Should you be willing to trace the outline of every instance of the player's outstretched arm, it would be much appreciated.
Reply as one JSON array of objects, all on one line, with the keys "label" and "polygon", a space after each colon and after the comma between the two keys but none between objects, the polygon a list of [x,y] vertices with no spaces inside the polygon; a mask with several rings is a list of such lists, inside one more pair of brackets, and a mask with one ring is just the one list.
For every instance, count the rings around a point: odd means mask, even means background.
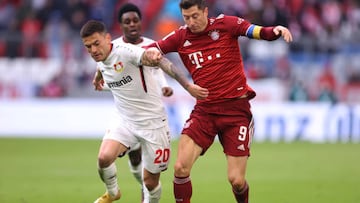
[{"label": "player's outstretched arm", "polygon": [[173,63],[172,63],[167,59],[163,57],[160,61],[159,66],[160,68],[170,76],[179,82],[183,87],[185,89],[194,97],[197,99],[204,99],[208,96],[209,92],[207,88],[203,88],[195,84],[189,82],[185,75],[179,70],[175,67]]},{"label": "player's outstretched arm", "polygon": [[259,39],[270,41],[276,40],[281,37],[283,37],[284,40],[289,43],[290,42],[293,40],[292,35],[288,28],[285,27],[280,25],[274,26],[269,26],[265,27],[252,24],[249,24],[249,26],[246,35],[247,36],[250,38]]},{"label": "player's outstretched arm", "polygon": [[291,32],[286,28],[287,27],[281,26],[280,25],[275,27],[274,27],[273,31],[275,35],[281,35],[284,39],[285,41],[289,43],[290,42],[293,40]]}]

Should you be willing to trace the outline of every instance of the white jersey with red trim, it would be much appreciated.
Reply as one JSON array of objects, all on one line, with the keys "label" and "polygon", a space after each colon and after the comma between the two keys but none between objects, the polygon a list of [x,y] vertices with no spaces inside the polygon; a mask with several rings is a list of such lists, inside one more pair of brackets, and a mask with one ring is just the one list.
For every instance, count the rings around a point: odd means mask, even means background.
[{"label": "white jersey with red trim", "polygon": [[[169,86],[166,79],[164,75],[164,73],[161,68],[157,67],[149,67],[147,68],[151,68],[152,72],[153,73],[155,77],[158,82],[160,89],[160,94],[162,94],[161,92],[161,88]],[[134,45],[141,47],[147,46],[148,45],[154,42],[156,42],[155,41],[149,38],[145,37],[141,37],[142,41],[139,43]],[[113,43],[126,43],[123,36],[122,36],[118,38],[114,40],[113,39]]]},{"label": "white jersey with red trim", "polygon": [[154,129],[165,125],[166,113],[165,108],[158,91],[157,81],[156,80],[151,72],[151,68],[140,66],[140,60],[144,50],[144,49],[131,44],[123,43],[114,43],[110,54],[105,61],[97,63],[98,67],[102,74],[103,78],[113,95],[118,113],[124,120],[129,122],[129,124],[141,129]]}]

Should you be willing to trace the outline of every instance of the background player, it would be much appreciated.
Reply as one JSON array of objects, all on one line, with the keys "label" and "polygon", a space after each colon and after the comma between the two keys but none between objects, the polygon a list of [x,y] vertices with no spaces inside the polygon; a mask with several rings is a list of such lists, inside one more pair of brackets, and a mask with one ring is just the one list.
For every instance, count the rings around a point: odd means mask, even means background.
[{"label": "background player", "polygon": [[249,101],[256,96],[255,91],[248,86],[239,46],[238,37],[243,36],[254,39],[275,40],[282,36],[286,42],[292,41],[292,36],[288,29],[282,26],[264,27],[253,24],[240,17],[221,15],[215,18],[208,18],[208,8],[203,0],[181,0],[179,5],[186,25],[179,28],[161,40],[151,45],[160,49],[162,53],[178,52],[185,66],[191,75],[194,83],[209,89],[209,96],[204,100],[197,100],[195,107],[185,125],[182,132],[179,143],[177,157],[174,168],[174,195],[177,203],[189,203],[192,195],[192,188],[190,173],[193,165],[200,155],[203,155],[212,144],[217,134],[227,159],[228,178],[237,203],[248,203],[248,197],[249,187],[245,178],[247,161],[250,151],[250,144],[254,129],[253,118]]}]

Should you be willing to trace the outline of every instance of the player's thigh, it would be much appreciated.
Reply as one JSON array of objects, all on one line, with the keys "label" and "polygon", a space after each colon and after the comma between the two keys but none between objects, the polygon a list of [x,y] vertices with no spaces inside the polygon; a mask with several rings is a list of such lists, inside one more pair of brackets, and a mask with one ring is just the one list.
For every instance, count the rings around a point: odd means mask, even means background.
[{"label": "player's thigh", "polygon": [[140,132],[142,137],[141,146],[142,151],[143,165],[145,169],[154,174],[159,173],[167,169],[170,159],[171,153],[170,134],[168,126],[165,126],[157,129],[143,130]]},{"label": "player's thigh", "polygon": [[[195,142],[192,138],[185,134],[182,134],[179,141],[178,148],[177,159],[175,165],[175,169],[179,169],[181,171],[186,170],[184,171],[189,171],[194,163],[203,151],[202,147],[201,147],[197,144]],[[178,176],[185,175],[187,174],[177,174]]]},{"label": "player's thigh", "polygon": [[103,139],[103,140],[100,147],[98,157],[100,166],[107,166],[114,162],[117,157],[118,157],[119,153],[123,153],[127,151],[128,148],[126,146],[119,142],[115,140],[109,139]]},{"label": "player's thigh", "polygon": [[[116,153],[116,158],[117,156],[121,157],[126,154],[129,150],[132,150],[138,146],[139,140],[134,136],[134,132],[131,127],[129,127],[127,123],[124,121],[117,120],[117,122],[112,122],[106,130],[106,132],[103,138],[103,144],[106,140],[106,142],[114,143],[115,147],[113,150],[117,150]],[[120,146],[116,146],[116,143],[120,144],[118,145]],[[124,147],[119,147],[122,146]]]},{"label": "player's thigh", "polygon": [[254,127],[253,118],[248,116],[242,116],[238,116],[226,117],[222,119],[222,125],[225,126],[219,134],[219,139],[223,147],[225,155],[236,156],[250,156],[250,148],[253,135]]},{"label": "player's thigh", "polygon": [[[180,150],[185,153],[189,150],[191,151],[195,150],[198,146],[202,149],[201,154],[205,154],[208,149],[213,143],[216,136],[218,132],[217,126],[215,124],[214,120],[216,120],[216,116],[211,116],[207,113],[199,110],[194,110],[191,114],[189,119],[186,122],[182,131],[182,135],[180,139],[179,146]],[[182,155],[180,156],[186,157],[188,156]],[[183,151],[182,148],[186,148]]]}]

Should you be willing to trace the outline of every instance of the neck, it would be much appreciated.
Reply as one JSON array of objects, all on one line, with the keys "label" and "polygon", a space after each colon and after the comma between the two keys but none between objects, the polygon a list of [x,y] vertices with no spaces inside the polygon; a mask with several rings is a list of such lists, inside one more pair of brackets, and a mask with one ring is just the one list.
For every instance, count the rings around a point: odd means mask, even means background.
[{"label": "neck", "polygon": [[138,44],[142,42],[143,42],[143,38],[141,37],[140,37],[136,39],[132,39],[126,38],[124,35],[123,40],[125,43]]},{"label": "neck", "polygon": [[110,50],[105,59],[104,60],[105,62],[106,60],[109,56],[113,48],[113,43],[111,43],[110,46]]}]

